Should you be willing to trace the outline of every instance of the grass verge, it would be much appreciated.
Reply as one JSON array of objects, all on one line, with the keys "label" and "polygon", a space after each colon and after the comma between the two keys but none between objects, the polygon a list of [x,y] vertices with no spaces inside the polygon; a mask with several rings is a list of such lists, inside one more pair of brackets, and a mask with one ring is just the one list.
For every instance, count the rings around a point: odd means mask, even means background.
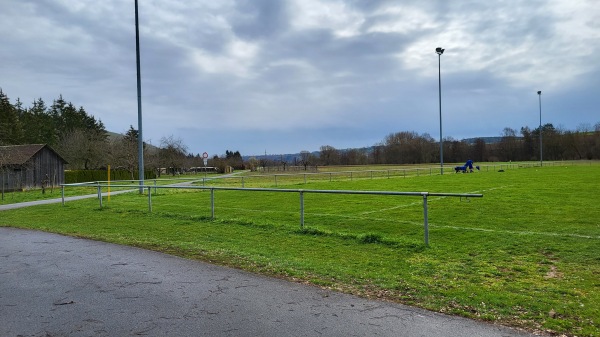
[{"label": "grass verge", "polygon": [[305,229],[299,227],[298,196],[294,194],[215,191],[216,220],[210,220],[210,192],[203,191],[160,190],[153,198],[153,213],[147,213],[147,196],[133,194],[115,196],[100,209],[97,200],[85,200],[67,203],[65,207],[50,205],[1,212],[0,225],[35,229],[152,249],[182,256],[240,268],[255,272],[313,284],[363,296],[400,302],[433,310],[534,330],[581,336],[600,336],[600,237],[599,208],[600,166],[557,166],[470,174],[448,174],[441,176],[304,183],[295,183],[284,187],[314,189],[340,189],[483,193],[485,198],[466,201],[453,198],[429,198],[430,247],[423,246],[422,205],[420,198],[377,196],[305,195]]}]

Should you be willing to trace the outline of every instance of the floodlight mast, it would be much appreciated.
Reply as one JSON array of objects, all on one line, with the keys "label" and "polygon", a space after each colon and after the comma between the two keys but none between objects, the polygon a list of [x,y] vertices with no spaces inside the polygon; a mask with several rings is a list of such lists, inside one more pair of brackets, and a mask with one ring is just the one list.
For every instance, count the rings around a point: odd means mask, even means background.
[{"label": "floodlight mast", "polygon": [[138,114],[138,156],[139,186],[139,193],[143,195],[144,177],[144,171],[143,148],[142,118],[141,90],[140,52],[139,43],[139,32],[138,9],[138,0],[135,0],[135,19],[136,41],[136,57],[137,79],[137,92]]},{"label": "floodlight mast", "polygon": [[438,47],[436,48],[436,52],[438,55],[438,67],[439,89],[439,114],[440,136],[440,172],[442,176],[443,174],[443,149],[442,126],[442,119],[441,96],[441,56],[443,53],[445,49],[441,48],[442,47]]},{"label": "floodlight mast", "polygon": [[543,166],[543,152],[542,133],[542,126],[541,107],[541,91],[539,91],[537,92],[539,99],[539,121],[540,119],[539,126],[539,133],[540,151],[540,166]]}]

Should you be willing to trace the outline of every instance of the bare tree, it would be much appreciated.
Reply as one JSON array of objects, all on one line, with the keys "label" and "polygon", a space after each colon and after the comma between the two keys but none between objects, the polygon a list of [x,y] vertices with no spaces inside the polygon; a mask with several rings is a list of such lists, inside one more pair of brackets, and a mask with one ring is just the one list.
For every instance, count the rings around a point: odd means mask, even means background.
[{"label": "bare tree", "polygon": [[321,165],[338,165],[340,162],[340,155],[339,151],[332,146],[326,145],[320,147],[320,159]]},{"label": "bare tree", "polygon": [[307,168],[311,163],[312,156],[310,152],[305,150],[300,152],[300,163],[304,168],[305,172],[307,169]]},{"label": "bare tree", "polygon": [[65,134],[59,143],[57,148],[69,164],[70,169],[96,169],[107,164],[106,161],[108,149],[108,145],[106,141],[106,134],[100,131],[79,129],[75,129]]},{"label": "bare tree", "polygon": [[487,161],[486,146],[486,145],[485,141],[481,138],[477,138],[471,148],[471,157],[474,161],[479,162]]},{"label": "bare tree", "polygon": [[161,163],[170,170],[170,172],[174,175],[181,170],[186,157],[187,151],[187,147],[184,145],[182,140],[178,138],[174,138],[171,134],[171,136],[161,138],[160,148],[159,153]]},{"label": "bare tree", "polygon": [[519,142],[516,137],[516,130],[508,127],[504,127],[501,140],[498,145],[500,160],[507,161],[514,160],[518,159]]}]

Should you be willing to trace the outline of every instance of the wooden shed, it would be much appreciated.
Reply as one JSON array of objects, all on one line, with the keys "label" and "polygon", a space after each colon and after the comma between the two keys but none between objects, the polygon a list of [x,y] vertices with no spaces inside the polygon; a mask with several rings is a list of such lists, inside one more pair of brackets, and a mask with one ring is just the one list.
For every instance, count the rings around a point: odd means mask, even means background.
[{"label": "wooden shed", "polygon": [[27,190],[27,189],[57,186],[64,182],[64,166],[67,162],[54,150],[49,146],[45,144],[32,144],[28,145],[20,145],[0,146],[0,182],[3,191]]}]

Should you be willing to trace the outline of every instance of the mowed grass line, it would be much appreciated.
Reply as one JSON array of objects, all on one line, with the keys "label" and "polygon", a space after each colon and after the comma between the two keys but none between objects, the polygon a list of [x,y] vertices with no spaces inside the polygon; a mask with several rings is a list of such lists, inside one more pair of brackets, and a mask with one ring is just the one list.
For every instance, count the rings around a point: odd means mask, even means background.
[{"label": "mowed grass line", "polygon": [[242,268],[252,271],[314,284],[360,295],[391,300],[439,311],[531,329],[581,336],[600,336],[600,218],[599,203],[600,166],[570,166],[536,168],[469,174],[331,182],[295,183],[287,188],[377,190],[483,193],[485,198],[466,201],[455,198],[429,197],[430,247],[423,246],[422,200],[418,197],[305,195],[305,229],[299,227],[298,194],[215,191],[216,220],[210,221],[210,192],[162,190],[153,199],[153,214],[147,213],[147,197],[135,194],[115,196],[99,210],[97,200],[85,200],[67,203],[65,207],[49,205],[0,213],[0,225],[37,229],[153,249],[179,255]]}]

